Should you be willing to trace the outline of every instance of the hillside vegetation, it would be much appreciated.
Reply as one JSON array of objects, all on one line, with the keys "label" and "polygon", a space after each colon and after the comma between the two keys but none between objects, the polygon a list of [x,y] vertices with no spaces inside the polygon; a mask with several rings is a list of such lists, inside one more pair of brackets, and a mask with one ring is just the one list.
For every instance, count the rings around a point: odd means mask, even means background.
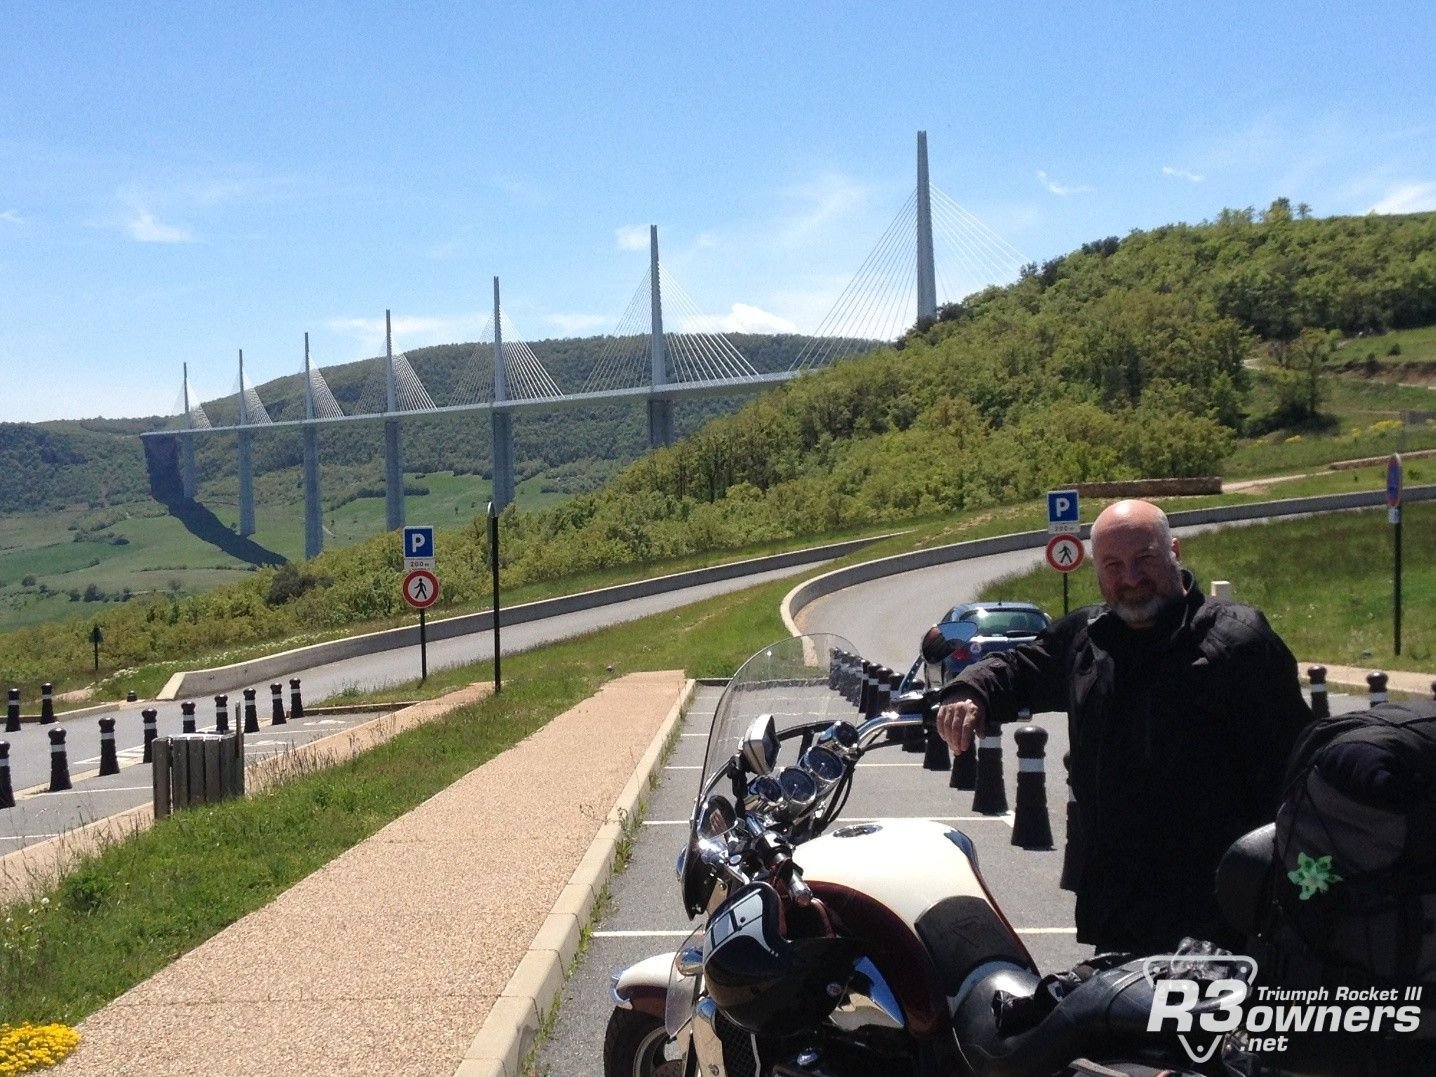
[{"label": "hillside vegetation", "polygon": [[[1214,474],[1242,439],[1275,431],[1320,430],[1325,379],[1340,338],[1436,324],[1436,214],[1324,219],[1297,218],[1281,199],[1265,212],[1226,211],[1213,223],[1173,226],[1101,240],[1040,266],[1028,266],[1019,281],[944,308],[935,324],[917,328],[899,342],[777,389],[621,471],[607,486],[541,510],[508,509],[501,571],[507,588],[589,572],[1030,499],[1053,485],[1093,480]],[[399,612],[397,542],[381,536],[303,565],[260,570],[242,583],[203,595],[139,599],[103,614],[122,664],[182,656],[393,616]],[[83,669],[89,653],[75,627],[44,627],[0,638],[0,679],[60,678],[56,668]],[[488,549],[479,522],[443,535],[444,605],[481,605],[487,595]],[[1254,366],[1266,392],[1253,398]]]}]

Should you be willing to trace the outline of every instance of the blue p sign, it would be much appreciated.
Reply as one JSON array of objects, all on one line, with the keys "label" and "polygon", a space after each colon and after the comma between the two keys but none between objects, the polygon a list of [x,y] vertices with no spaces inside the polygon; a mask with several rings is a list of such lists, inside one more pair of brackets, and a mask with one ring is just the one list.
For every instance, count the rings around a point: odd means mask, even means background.
[{"label": "blue p sign", "polygon": [[1048,524],[1076,524],[1079,520],[1079,501],[1078,492],[1074,489],[1068,490],[1049,491],[1047,495],[1048,507]]},{"label": "blue p sign", "polygon": [[432,559],[434,555],[434,535],[432,526],[405,526],[403,536],[404,558],[427,558]]}]

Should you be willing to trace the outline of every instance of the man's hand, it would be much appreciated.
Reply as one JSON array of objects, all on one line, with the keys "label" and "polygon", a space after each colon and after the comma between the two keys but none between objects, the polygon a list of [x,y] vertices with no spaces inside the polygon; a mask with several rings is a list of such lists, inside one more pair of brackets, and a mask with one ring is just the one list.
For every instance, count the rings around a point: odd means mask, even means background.
[{"label": "man's hand", "polygon": [[953,752],[958,753],[966,751],[976,738],[981,738],[985,731],[985,717],[981,706],[976,700],[959,700],[939,706],[937,714],[937,731]]}]

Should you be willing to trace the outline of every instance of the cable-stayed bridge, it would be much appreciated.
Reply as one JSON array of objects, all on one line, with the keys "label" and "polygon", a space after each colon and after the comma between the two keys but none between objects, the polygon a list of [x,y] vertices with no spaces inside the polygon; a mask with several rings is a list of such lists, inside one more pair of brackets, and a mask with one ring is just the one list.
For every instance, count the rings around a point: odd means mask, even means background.
[{"label": "cable-stayed bridge", "polygon": [[[786,370],[760,372],[723,333],[702,329],[711,322],[660,262],[657,227],[650,227],[649,267],[598,358],[579,384],[559,386],[500,305],[500,278],[494,277],[492,314],[480,338],[478,350],[493,356],[491,372],[472,362],[447,397],[436,401],[403,352],[395,353],[390,315],[386,312],[386,354],[377,361],[383,389],[359,400],[346,414],[311,358],[304,335],[304,418],[274,421],[244,372],[243,353],[239,352],[238,419],[234,425],[214,425],[191,389],[186,363],[174,429],[144,433],[151,467],[175,467],[184,496],[194,498],[197,488],[194,449],[196,437],[225,432],[238,434],[239,534],[245,538],[256,531],[251,441],[260,432],[298,427],[302,436],[306,558],[323,548],[318,431],[325,424],[379,421],[384,423],[386,524],[391,531],[404,525],[401,425],[406,416],[487,411],[492,425],[493,501],[500,510],[513,500],[515,483],[512,419],[515,412],[546,411],[641,400],[646,404],[650,447],[672,443],[674,400],[755,393],[901,335],[914,325],[930,324],[937,317],[939,293],[953,302],[986,286],[1014,280],[1025,259],[990,228],[929,182],[925,132],[917,133],[917,182],[910,196],[812,336]],[[681,329],[665,328],[665,315]]]}]

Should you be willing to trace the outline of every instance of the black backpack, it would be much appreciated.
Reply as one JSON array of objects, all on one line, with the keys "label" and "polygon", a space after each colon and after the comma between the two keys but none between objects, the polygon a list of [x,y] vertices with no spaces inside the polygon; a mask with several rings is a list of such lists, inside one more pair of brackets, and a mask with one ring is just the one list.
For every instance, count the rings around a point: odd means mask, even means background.
[{"label": "black backpack", "polygon": [[1273,895],[1280,942],[1299,946],[1330,974],[1389,984],[1436,984],[1436,702],[1384,703],[1367,710],[1315,720],[1302,731],[1291,754],[1275,829]]}]

